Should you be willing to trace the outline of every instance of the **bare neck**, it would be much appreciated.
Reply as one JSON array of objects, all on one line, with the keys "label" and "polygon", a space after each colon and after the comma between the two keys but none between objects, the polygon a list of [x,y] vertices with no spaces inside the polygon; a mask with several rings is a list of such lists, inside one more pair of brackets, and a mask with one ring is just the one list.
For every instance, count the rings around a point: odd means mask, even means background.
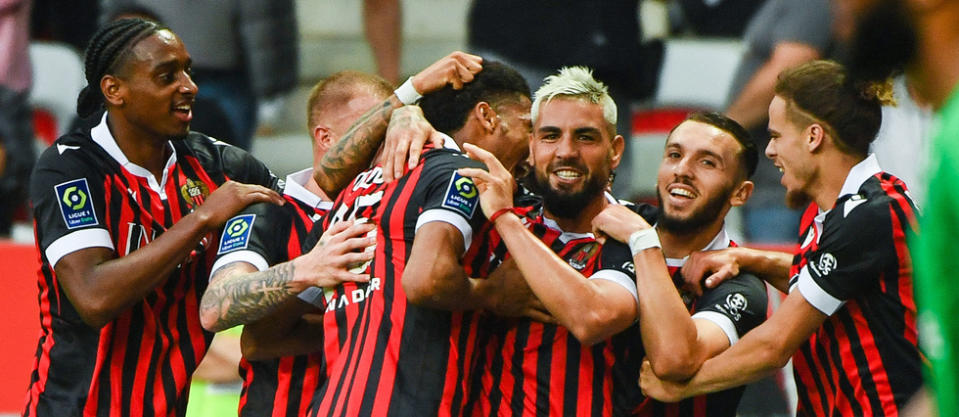
[{"label": "bare neck", "polygon": [[685,258],[691,253],[703,250],[721,231],[723,227],[726,210],[714,222],[699,230],[688,233],[676,233],[660,227],[657,230],[662,246],[663,252],[666,258],[677,259]]},{"label": "bare neck", "polygon": [[833,207],[852,168],[864,159],[838,151],[826,152],[820,157],[819,164],[819,168],[810,188],[810,196],[821,210],[829,210]]},{"label": "bare neck", "polygon": [[580,213],[576,218],[560,218],[552,214],[548,208],[544,208],[546,217],[554,220],[557,224],[564,232],[581,233],[588,233],[592,232],[592,219],[601,212],[609,203],[606,199],[605,193],[602,193],[593,199]]},{"label": "bare neck", "polygon": [[156,137],[128,123],[120,117],[108,112],[107,119],[108,126],[120,149],[129,161],[148,170],[157,178],[161,178],[171,151],[168,146],[169,138]]}]

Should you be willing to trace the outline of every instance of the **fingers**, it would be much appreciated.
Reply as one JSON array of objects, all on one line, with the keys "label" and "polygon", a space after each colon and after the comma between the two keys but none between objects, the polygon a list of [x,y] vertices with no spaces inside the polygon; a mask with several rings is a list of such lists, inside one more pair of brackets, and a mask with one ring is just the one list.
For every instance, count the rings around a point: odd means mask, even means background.
[{"label": "fingers", "polygon": [[493,154],[478,146],[468,143],[464,143],[464,150],[466,150],[467,154],[470,158],[484,163],[490,172],[500,175],[504,172],[509,175],[508,171],[504,168],[498,159]]},{"label": "fingers", "polygon": [[725,266],[705,279],[705,284],[707,288],[714,288],[720,284],[728,279],[738,275],[738,271],[733,268],[729,266]]},{"label": "fingers", "polygon": [[[409,137],[404,137],[403,140],[398,141],[395,149],[393,149],[391,154],[385,154],[387,160],[391,160],[389,172],[392,172],[392,177],[395,179],[403,176],[403,163],[407,158],[408,152],[411,148],[410,139]],[[384,166],[384,171],[389,171],[385,168]]]},{"label": "fingers", "polygon": [[477,185],[482,182],[489,182],[494,181],[493,177],[488,171],[478,168],[461,168],[456,171],[459,175],[472,178]]},{"label": "fingers", "polygon": [[248,203],[251,204],[257,202],[267,202],[279,205],[282,205],[286,202],[280,194],[273,190],[259,185],[251,184],[240,184],[242,188],[240,192],[245,195]]},{"label": "fingers", "polygon": [[383,162],[381,169],[384,182],[388,183],[398,178],[393,176],[394,170],[393,163],[393,159],[388,156],[395,154],[395,142],[398,140],[393,140],[394,131],[388,130],[387,133],[387,137],[383,142],[382,156],[383,155],[387,157],[382,158]]}]

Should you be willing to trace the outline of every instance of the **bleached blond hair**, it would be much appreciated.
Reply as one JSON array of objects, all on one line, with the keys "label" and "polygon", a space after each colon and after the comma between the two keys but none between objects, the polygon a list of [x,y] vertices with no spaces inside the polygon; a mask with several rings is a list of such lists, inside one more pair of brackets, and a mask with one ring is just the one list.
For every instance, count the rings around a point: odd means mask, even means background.
[{"label": "bleached blond hair", "polygon": [[604,119],[610,125],[611,133],[615,135],[615,128],[617,121],[617,109],[614,101],[609,94],[607,86],[593,77],[591,69],[580,66],[562,67],[558,74],[550,75],[544,79],[544,83],[535,93],[531,111],[531,116],[533,124],[537,122],[541,105],[550,101],[557,96],[568,97],[582,100],[602,106]]}]

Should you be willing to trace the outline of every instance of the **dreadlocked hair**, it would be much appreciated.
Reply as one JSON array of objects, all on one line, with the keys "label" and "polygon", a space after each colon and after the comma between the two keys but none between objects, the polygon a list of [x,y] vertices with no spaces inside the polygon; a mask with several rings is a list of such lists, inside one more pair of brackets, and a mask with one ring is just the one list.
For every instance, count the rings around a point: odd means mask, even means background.
[{"label": "dreadlocked hair", "polygon": [[97,31],[91,39],[85,51],[84,67],[87,84],[80,92],[77,101],[77,114],[83,118],[88,117],[104,106],[104,97],[100,88],[100,81],[105,75],[114,73],[126,59],[133,46],[146,37],[167,28],[157,23],[137,18],[121,19],[109,23]]}]

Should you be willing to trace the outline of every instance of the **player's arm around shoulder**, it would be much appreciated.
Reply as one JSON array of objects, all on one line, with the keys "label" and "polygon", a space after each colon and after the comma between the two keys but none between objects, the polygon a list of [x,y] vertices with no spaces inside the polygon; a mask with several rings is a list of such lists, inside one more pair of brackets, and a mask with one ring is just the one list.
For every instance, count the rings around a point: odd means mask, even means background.
[{"label": "player's arm around shoulder", "polygon": [[[375,244],[375,238],[365,236],[376,226],[369,223],[339,222],[333,225],[324,233],[319,242],[311,251],[296,258],[269,266],[265,259],[253,256],[229,261],[230,253],[219,260],[222,265],[214,265],[209,286],[201,299],[200,308],[201,323],[208,331],[219,331],[239,324],[250,323],[261,319],[275,310],[281,304],[310,287],[325,287],[348,281],[366,282],[369,275],[352,273],[348,270],[349,265],[365,262],[372,259],[373,253],[368,248]],[[220,251],[224,252],[225,246],[242,245],[242,233],[232,236],[228,225],[220,242]],[[243,214],[234,219],[243,219]],[[239,251],[235,254],[243,254],[247,252]]]}]

